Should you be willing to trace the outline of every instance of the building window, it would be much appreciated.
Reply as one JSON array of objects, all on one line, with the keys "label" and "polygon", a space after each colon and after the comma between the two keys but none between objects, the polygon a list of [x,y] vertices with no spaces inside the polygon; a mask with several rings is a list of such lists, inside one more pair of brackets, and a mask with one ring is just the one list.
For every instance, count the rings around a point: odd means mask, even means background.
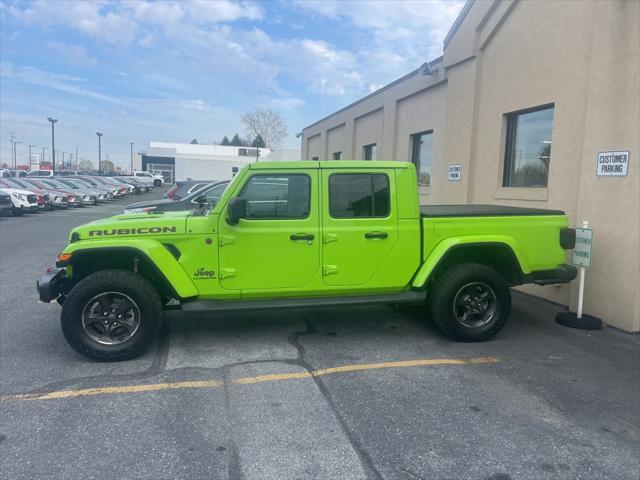
[{"label": "building window", "polygon": [[318,161],[319,159],[319,157],[318,156],[314,156],[310,159],[313,161]]},{"label": "building window", "polygon": [[386,174],[347,174],[332,174],[329,179],[329,210],[332,218],[377,217],[385,217],[389,215],[390,209],[390,198],[389,179]]},{"label": "building window", "polygon": [[340,151],[336,152],[335,151],[332,155],[332,159],[335,160],[341,160],[342,152]]},{"label": "building window", "polygon": [[376,160],[377,158],[377,145],[375,144],[371,144],[363,146],[363,155],[362,155],[364,160]]},{"label": "building window", "polygon": [[418,179],[418,185],[426,186],[428,191],[430,189],[432,162],[432,145],[433,131],[427,131],[411,135],[412,152],[411,157],[412,162],[415,166]]},{"label": "building window", "polygon": [[258,155],[259,150],[255,148],[239,148],[238,151],[238,156],[246,156],[257,157]]},{"label": "building window", "polygon": [[310,205],[310,176],[300,174],[282,175],[253,175],[242,189],[239,198],[247,199],[247,219],[293,219],[308,218]]},{"label": "building window", "polygon": [[513,113],[507,115],[507,129],[505,155],[505,163],[503,183],[503,187],[547,187],[551,148],[552,128],[554,107],[550,105]]}]

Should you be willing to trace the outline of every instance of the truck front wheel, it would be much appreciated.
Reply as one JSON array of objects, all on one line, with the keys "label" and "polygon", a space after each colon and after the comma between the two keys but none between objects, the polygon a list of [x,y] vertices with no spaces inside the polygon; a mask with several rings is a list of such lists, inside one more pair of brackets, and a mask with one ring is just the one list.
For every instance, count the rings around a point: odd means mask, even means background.
[{"label": "truck front wheel", "polygon": [[76,285],[67,296],[62,308],[61,323],[63,334],[72,348],[82,355],[90,359],[100,361],[116,361],[129,359],[139,356],[157,336],[162,322],[162,303],[156,290],[141,276],[132,272],[123,270],[106,270],[91,274]]},{"label": "truck front wheel", "polygon": [[491,268],[484,265],[469,263],[455,265],[447,270],[435,280],[428,294],[429,309],[434,322],[446,335],[457,340],[466,341],[483,341],[494,337],[503,327],[509,315],[511,304],[511,298],[508,285],[502,275]]}]

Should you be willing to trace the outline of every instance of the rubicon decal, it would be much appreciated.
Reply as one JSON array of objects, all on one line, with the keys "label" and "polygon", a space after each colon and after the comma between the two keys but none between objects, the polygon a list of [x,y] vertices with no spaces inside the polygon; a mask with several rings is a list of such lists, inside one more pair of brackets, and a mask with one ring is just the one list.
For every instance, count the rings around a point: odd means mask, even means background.
[{"label": "rubicon decal", "polygon": [[151,227],[129,228],[110,229],[100,230],[92,230],[88,232],[90,237],[95,236],[129,235],[143,235],[148,234],[171,233],[176,233],[176,226],[166,226],[164,227]]}]

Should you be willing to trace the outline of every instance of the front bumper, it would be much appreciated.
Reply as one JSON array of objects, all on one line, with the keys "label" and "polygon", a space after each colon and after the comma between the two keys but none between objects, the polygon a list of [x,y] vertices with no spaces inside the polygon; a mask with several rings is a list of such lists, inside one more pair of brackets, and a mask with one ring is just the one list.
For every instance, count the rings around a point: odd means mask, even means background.
[{"label": "front bumper", "polygon": [[577,268],[572,265],[564,264],[550,270],[533,271],[530,275],[530,282],[539,285],[564,284],[569,282],[576,278],[577,274]]},{"label": "front bumper", "polygon": [[53,268],[39,278],[37,282],[37,288],[40,301],[48,303],[57,298],[63,293],[64,286],[66,279],[66,268]]}]

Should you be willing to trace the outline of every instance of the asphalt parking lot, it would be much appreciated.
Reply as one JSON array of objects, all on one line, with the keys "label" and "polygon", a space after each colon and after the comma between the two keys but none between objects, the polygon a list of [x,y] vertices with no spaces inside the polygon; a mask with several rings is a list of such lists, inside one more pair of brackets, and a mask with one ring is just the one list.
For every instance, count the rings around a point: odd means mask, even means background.
[{"label": "asphalt parking lot", "polygon": [[553,322],[557,306],[516,293],[510,322],[496,340],[480,344],[454,343],[444,338],[423,317],[421,309],[385,307],[187,317],[176,311],[169,314],[159,345],[137,360],[119,363],[93,363],[79,356],[64,342],[58,323],[59,305],[38,303],[34,282],[64,246],[70,227],[119,212],[133,198],[97,207],[0,219],[0,396],[0,457],[2,478],[290,479],[637,479],[640,474],[640,337],[609,329],[593,332],[568,329]]}]

